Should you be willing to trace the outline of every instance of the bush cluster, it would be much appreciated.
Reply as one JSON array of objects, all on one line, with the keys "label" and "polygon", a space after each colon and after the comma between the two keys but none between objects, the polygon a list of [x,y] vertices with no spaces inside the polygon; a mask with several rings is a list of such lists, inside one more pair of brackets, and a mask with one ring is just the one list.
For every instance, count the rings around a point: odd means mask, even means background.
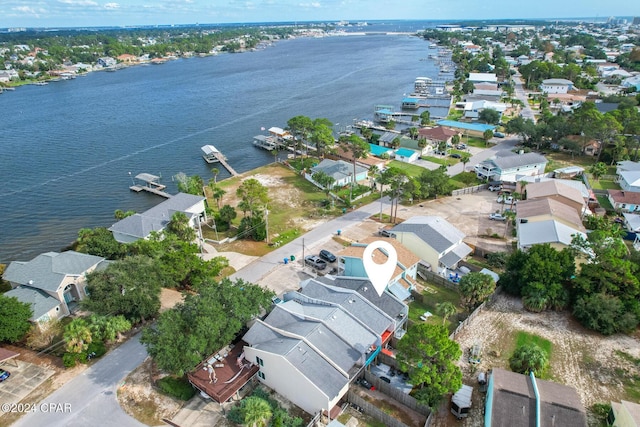
[{"label": "bush cluster", "polygon": [[185,377],[177,377],[167,376],[157,381],[157,385],[162,392],[167,395],[181,400],[186,401],[192,398],[196,392],[192,385],[188,381]]}]

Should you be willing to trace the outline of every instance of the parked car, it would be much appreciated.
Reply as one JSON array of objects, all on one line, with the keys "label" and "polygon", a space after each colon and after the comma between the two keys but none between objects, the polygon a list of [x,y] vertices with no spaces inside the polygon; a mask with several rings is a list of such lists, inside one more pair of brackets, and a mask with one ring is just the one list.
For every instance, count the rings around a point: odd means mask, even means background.
[{"label": "parked car", "polygon": [[494,132],[494,137],[499,138],[505,138],[505,134],[501,132]]},{"label": "parked car", "polygon": [[500,191],[502,187],[501,185],[490,185],[488,188],[488,190],[493,192],[496,191]]},{"label": "parked car", "polygon": [[327,250],[324,250],[324,249],[319,252],[320,259],[321,258],[326,261],[332,263],[336,261],[336,256]]},{"label": "parked car", "polygon": [[0,369],[0,382],[2,382],[9,378],[11,374],[10,373],[9,371],[6,371],[2,369]]},{"label": "parked car", "polygon": [[461,155],[457,153],[454,153],[449,156],[452,158],[460,159],[461,157]]},{"label": "parked car", "polygon": [[396,234],[388,230],[384,229],[380,229],[377,234],[383,237],[394,238],[396,238]]},{"label": "parked car", "polygon": [[461,143],[456,145],[456,148],[460,150],[463,150],[467,148],[467,145],[463,143]]},{"label": "parked car", "polygon": [[489,215],[489,219],[491,220],[502,221],[506,221],[507,218],[502,214],[500,213],[492,213]]},{"label": "parked car", "polygon": [[498,203],[513,204],[517,204],[517,200],[515,200],[512,196],[504,195],[500,195],[499,197],[498,195],[497,201]]},{"label": "parked car", "polygon": [[366,389],[371,389],[372,386],[373,385],[364,378],[362,378],[357,381],[357,382]]},{"label": "parked car", "polygon": [[381,380],[387,383],[390,383],[391,381],[390,379],[384,376],[381,376],[380,379]]},{"label": "parked car", "polygon": [[325,261],[319,257],[314,255],[309,255],[305,257],[305,263],[310,266],[317,269],[317,270],[321,270],[326,269],[327,265],[326,261]]}]

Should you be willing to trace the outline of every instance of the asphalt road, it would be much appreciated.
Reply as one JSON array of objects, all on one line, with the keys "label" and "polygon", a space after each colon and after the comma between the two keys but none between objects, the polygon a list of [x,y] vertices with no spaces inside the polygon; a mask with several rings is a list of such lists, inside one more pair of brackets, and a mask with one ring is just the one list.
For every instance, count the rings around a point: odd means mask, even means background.
[{"label": "asphalt road", "polygon": [[524,90],[523,84],[520,73],[516,72],[512,79],[515,84],[515,92],[516,98],[523,102],[524,105],[520,115],[525,119],[531,119],[535,124],[536,120],[535,115],[528,102],[528,98]]},{"label": "asphalt road", "polygon": [[16,427],[32,427],[37,426],[58,427],[87,427],[94,426],[143,427],[144,425],[128,415],[122,410],[116,399],[116,392],[126,376],[144,361],[147,356],[146,350],[139,340],[139,333],[99,360],[89,368],[36,405],[38,412],[30,412],[12,425]]}]

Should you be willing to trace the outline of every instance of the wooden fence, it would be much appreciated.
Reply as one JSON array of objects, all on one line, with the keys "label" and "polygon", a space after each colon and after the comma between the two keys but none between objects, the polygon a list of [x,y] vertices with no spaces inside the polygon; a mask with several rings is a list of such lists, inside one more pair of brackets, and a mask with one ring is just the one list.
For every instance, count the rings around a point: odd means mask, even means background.
[{"label": "wooden fence", "polygon": [[475,186],[469,187],[451,191],[451,196],[457,196],[465,194],[470,194],[479,192],[484,190],[488,188],[488,184],[483,184]]},{"label": "wooden fence", "polygon": [[501,289],[499,286],[495,291],[489,298],[488,300],[479,305],[464,321],[463,320],[449,337],[453,341],[457,335],[464,330],[465,327],[480,313],[487,307],[487,305],[492,303],[497,297],[501,293]]},{"label": "wooden fence", "polygon": [[364,371],[364,377],[373,385],[384,394],[389,396],[398,402],[418,413],[422,414],[426,417],[431,413],[431,409],[427,406],[419,403],[416,399],[399,389],[381,380],[370,372],[368,371]]}]

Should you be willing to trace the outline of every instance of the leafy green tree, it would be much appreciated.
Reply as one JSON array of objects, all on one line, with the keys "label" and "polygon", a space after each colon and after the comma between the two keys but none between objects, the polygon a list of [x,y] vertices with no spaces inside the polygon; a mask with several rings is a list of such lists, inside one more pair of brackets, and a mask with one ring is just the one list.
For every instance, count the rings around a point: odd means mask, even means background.
[{"label": "leafy green tree", "polygon": [[66,343],[66,351],[70,353],[81,353],[87,350],[88,346],[92,341],[92,334],[87,321],[82,318],[74,318],[64,329],[63,338]]},{"label": "leafy green tree", "polygon": [[492,277],[486,274],[478,272],[472,272],[465,275],[460,279],[459,288],[461,294],[465,305],[470,311],[483,302],[495,291],[495,282]]},{"label": "leafy green tree", "polygon": [[273,414],[271,407],[268,402],[261,398],[256,396],[250,396],[243,401],[242,411],[244,415],[244,425],[250,427],[266,427]]},{"label": "leafy green tree", "polygon": [[115,260],[122,259],[127,253],[127,249],[126,245],[117,242],[110,231],[104,227],[97,227],[93,229],[85,228],[80,229],[78,233],[78,238],[74,245],[76,251],[102,257],[111,260]]},{"label": "leafy green tree", "polygon": [[172,216],[165,230],[166,233],[170,233],[174,235],[179,239],[186,242],[190,242],[196,239],[196,232],[190,224],[189,219],[184,212],[175,212]]},{"label": "leafy green tree", "polygon": [[544,370],[548,363],[547,356],[543,349],[534,343],[527,343],[517,348],[512,356],[509,360],[511,370],[518,373],[527,374],[533,372],[539,375]]},{"label": "leafy green tree", "polygon": [[410,381],[418,390],[415,396],[418,401],[431,407],[436,407],[445,394],[457,391],[462,385],[462,375],[460,369],[455,363],[462,354],[458,343],[449,339],[447,330],[443,325],[425,324],[412,325],[407,333],[398,343],[397,359],[401,369],[409,374]]},{"label": "leafy green tree", "polygon": [[445,325],[446,321],[449,317],[453,315],[457,312],[457,308],[456,307],[453,303],[448,301],[443,301],[445,302],[438,303],[436,306],[436,311],[442,316],[443,320],[443,326]]},{"label": "leafy green tree", "polygon": [[573,313],[580,322],[585,326],[606,335],[610,335],[619,332],[627,333],[632,331],[638,326],[638,319],[633,313],[627,312],[622,302],[618,297],[609,295],[602,293],[597,293],[590,295],[586,295],[578,299],[575,303]]},{"label": "leafy green tree", "polygon": [[589,173],[591,173],[595,180],[599,180],[601,176],[605,175],[607,171],[607,167],[605,163],[601,162],[597,162],[589,167]]},{"label": "leafy green tree", "polygon": [[463,173],[466,168],[466,164],[471,160],[471,154],[467,152],[465,152],[461,154],[461,156],[460,160],[463,165]]},{"label": "leafy green tree", "polygon": [[[298,142],[305,145],[310,136],[313,129],[313,121],[309,117],[300,115],[292,118],[287,121],[287,128],[291,133],[294,137],[292,141],[295,145]],[[297,152],[297,147],[294,147],[294,158]]]},{"label": "leafy green tree", "polygon": [[218,213],[217,217],[218,221],[216,222],[224,224],[228,228],[232,221],[237,217],[237,213],[235,209],[231,206],[227,204],[222,207]]},{"label": "leafy green tree", "polygon": [[485,144],[487,144],[492,137],[493,139],[494,134],[492,130],[490,129],[488,129],[483,132],[483,139],[485,140]]},{"label": "leafy green tree", "polygon": [[160,309],[160,295],[162,279],[162,274],[158,264],[151,258],[144,256],[133,256],[111,264],[103,271],[95,271],[87,275],[87,292],[89,296],[82,301],[81,305],[85,308],[96,313],[106,315],[123,315],[129,320],[135,322],[154,317]]},{"label": "leafy green tree", "polygon": [[117,209],[114,213],[114,215],[115,219],[120,220],[133,215],[137,212],[131,210],[127,211],[126,212],[119,209]]},{"label": "leafy green tree", "polygon": [[104,316],[94,314],[90,316],[88,325],[92,335],[92,339],[98,341],[114,341],[122,333],[131,329],[131,324],[123,315],[113,316]]},{"label": "leafy green tree", "polygon": [[192,176],[188,176],[180,171],[179,173],[174,176],[177,183],[178,190],[181,192],[196,195],[202,195],[203,193],[204,181],[200,176],[196,175]]},{"label": "leafy green tree", "polygon": [[238,206],[246,217],[248,212],[250,217],[258,216],[266,207],[269,201],[268,193],[268,189],[255,178],[250,178],[243,181],[243,182],[237,189],[236,194],[240,199]]},{"label": "leafy green tree", "polygon": [[322,187],[328,199],[330,198],[330,193],[335,183],[335,179],[331,176],[327,174],[323,171],[318,171],[312,175],[312,179]]},{"label": "leafy green tree", "polygon": [[426,111],[421,112],[420,117],[420,122],[422,126],[425,126],[429,124],[430,122],[430,113],[428,110],[424,110]]},{"label": "leafy green tree", "polygon": [[411,138],[415,140],[419,134],[418,129],[415,127],[410,127],[408,130],[408,132]]},{"label": "leafy green tree", "polygon": [[20,341],[29,331],[31,327],[29,320],[33,314],[30,304],[20,302],[16,297],[9,297],[0,294],[0,341],[15,342]]},{"label": "leafy green tree", "polygon": [[257,285],[246,282],[239,279],[232,283],[229,279],[224,279],[219,283],[212,282],[200,288],[199,293],[187,295],[184,302],[173,309],[163,312],[159,317],[155,326],[144,329],[141,340],[160,368],[181,376],[192,369],[205,357],[232,341],[237,334],[249,320],[271,305],[272,292]]},{"label": "leafy green tree", "polygon": [[479,120],[485,123],[497,125],[500,120],[500,113],[497,111],[493,109],[489,108],[484,108],[479,114],[478,119],[479,117]]},{"label": "leafy green tree", "polygon": [[313,126],[310,137],[311,142],[315,144],[318,157],[322,157],[325,151],[333,147],[335,140],[332,127],[333,125],[328,119],[321,118],[313,120]]}]

